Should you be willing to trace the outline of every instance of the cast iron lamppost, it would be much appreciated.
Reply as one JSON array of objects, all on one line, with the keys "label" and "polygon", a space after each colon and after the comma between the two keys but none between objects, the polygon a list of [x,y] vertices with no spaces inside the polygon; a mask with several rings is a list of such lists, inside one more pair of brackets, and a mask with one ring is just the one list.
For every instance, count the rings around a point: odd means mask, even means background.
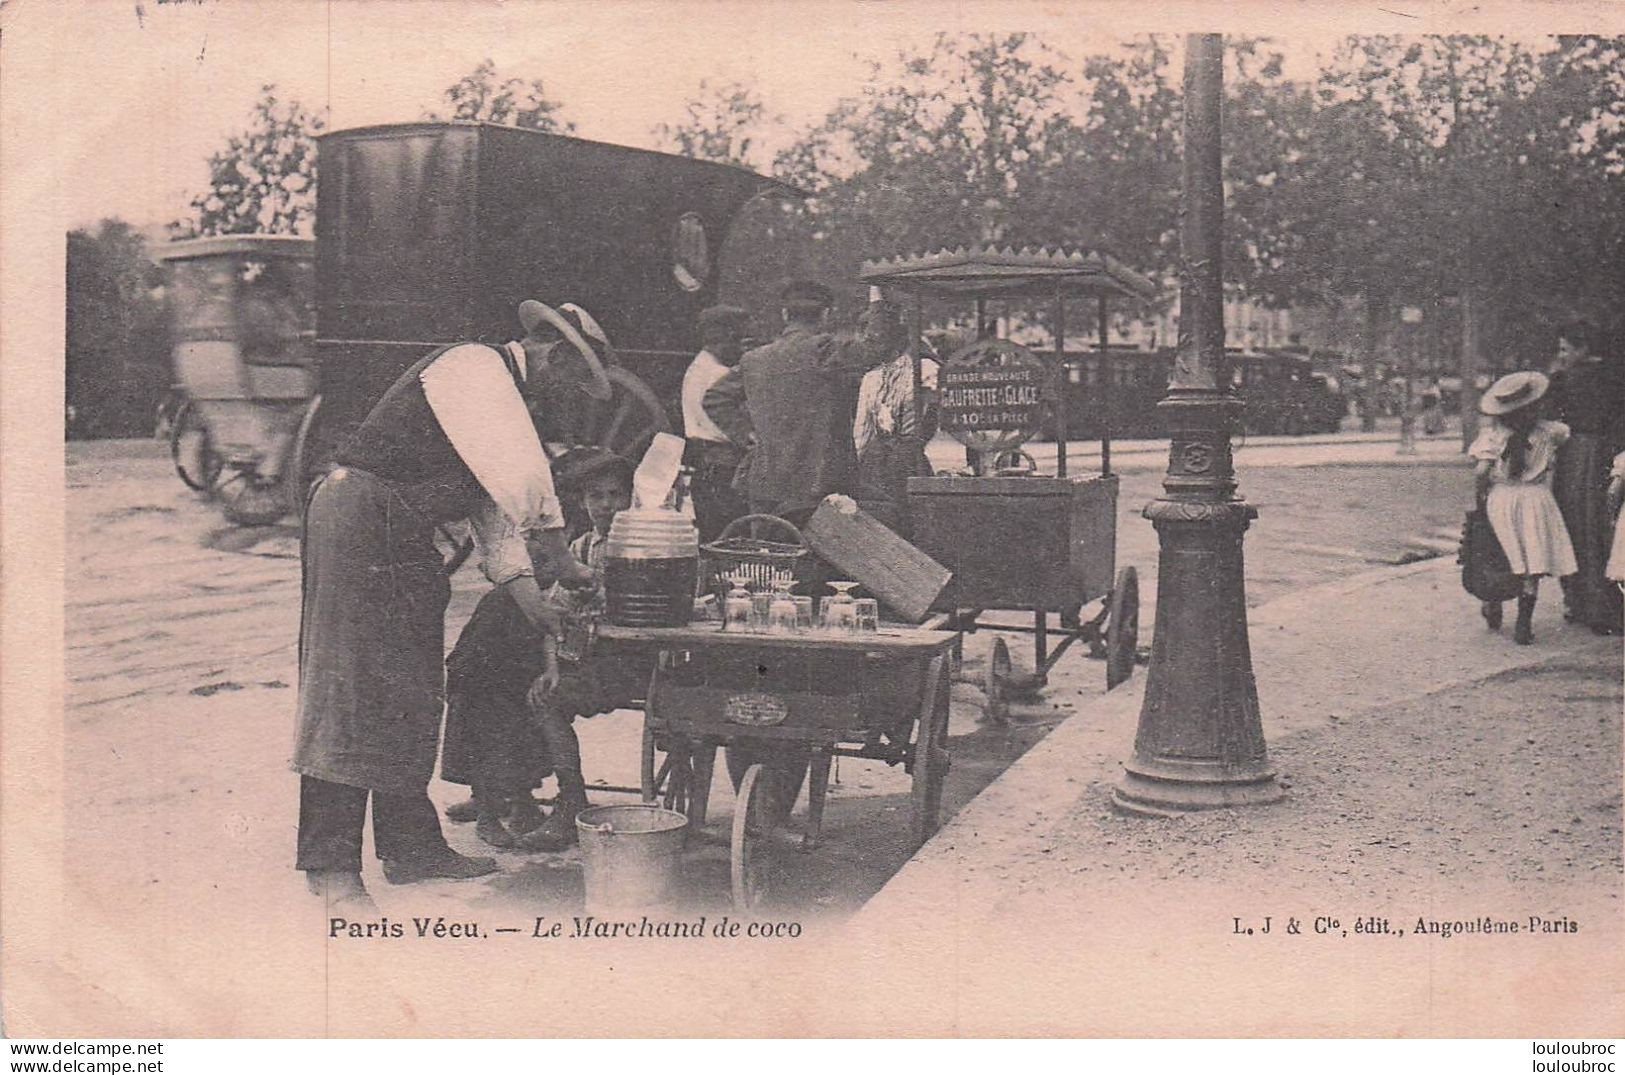
[{"label": "cast iron lamppost", "polygon": [[1274,802],[1283,796],[1268,763],[1249,648],[1243,572],[1243,535],[1257,511],[1236,495],[1229,433],[1243,405],[1229,393],[1230,375],[1225,357],[1221,258],[1223,199],[1221,162],[1222,34],[1187,35],[1184,79],[1181,313],[1177,357],[1168,397],[1160,405],[1171,429],[1171,448],[1163,495],[1143,509],[1158,533],[1160,548],[1156,625],[1146,689],[1132,757],[1114,794],[1115,804],[1129,812],[1159,815],[1199,809]]}]

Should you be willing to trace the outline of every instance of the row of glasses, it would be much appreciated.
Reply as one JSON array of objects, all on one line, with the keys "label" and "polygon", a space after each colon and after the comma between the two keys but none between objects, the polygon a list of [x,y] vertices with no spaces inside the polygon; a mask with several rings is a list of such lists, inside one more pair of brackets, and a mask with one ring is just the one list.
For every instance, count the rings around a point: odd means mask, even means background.
[{"label": "row of glasses", "polygon": [[811,634],[816,629],[833,635],[879,631],[878,601],[871,598],[854,598],[851,593],[858,583],[836,580],[829,584],[838,592],[825,600],[815,618],[813,597],[790,594],[791,578],[775,579],[771,591],[753,592],[749,589],[750,578],[743,574],[729,575],[731,588],[724,602],[724,630],[781,634]]}]

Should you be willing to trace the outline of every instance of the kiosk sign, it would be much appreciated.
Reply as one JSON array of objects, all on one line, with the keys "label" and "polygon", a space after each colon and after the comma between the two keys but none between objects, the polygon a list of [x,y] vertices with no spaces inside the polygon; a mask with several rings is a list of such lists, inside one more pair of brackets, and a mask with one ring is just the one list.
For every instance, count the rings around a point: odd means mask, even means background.
[{"label": "kiosk sign", "polygon": [[941,393],[941,428],[949,433],[1031,428],[1039,424],[1046,371],[1038,366],[946,366],[939,372]]}]

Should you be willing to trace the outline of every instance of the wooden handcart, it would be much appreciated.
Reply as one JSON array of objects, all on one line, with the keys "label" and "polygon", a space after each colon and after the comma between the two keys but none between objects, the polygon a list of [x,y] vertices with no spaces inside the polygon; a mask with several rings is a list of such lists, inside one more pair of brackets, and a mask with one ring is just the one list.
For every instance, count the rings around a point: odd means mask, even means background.
[{"label": "wooden handcart", "polygon": [[[1151,299],[1157,285],[1106,255],[1074,251],[979,247],[866,261],[859,277],[866,283],[914,299],[917,338],[923,328],[927,301],[973,302],[977,339],[947,357],[940,371],[942,428],[966,444],[975,474],[908,478],[914,544],[954,573],[935,607],[959,630],[990,629],[1033,633],[1036,669],[1028,677],[1015,673],[1005,641],[995,640],[984,683],[991,719],[1004,721],[1008,694],[1042,687],[1049,671],[1069,647],[1080,641],[1105,662],[1108,690],[1132,675],[1138,648],[1138,581],[1133,566],[1116,567],[1117,478],[1111,471],[1110,429],[1102,429],[1100,473],[1084,476],[1068,474],[1066,415],[1061,386],[1072,374],[1064,362],[1067,300],[1093,299],[1100,350],[1107,349],[1108,298]],[[987,316],[990,299],[1012,303],[1025,315],[1047,304],[1051,310],[1052,357],[993,336]],[[1043,474],[1020,446],[1039,435],[1054,436],[1057,461],[1053,473]],[[987,609],[1031,610],[1033,625],[981,622]],[[1081,609],[1098,599],[1099,612],[1086,620]],[[1059,641],[1051,648],[1052,614],[1057,616]],[[1109,400],[1110,376],[1095,387]]]},{"label": "wooden handcart", "polygon": [[950,761],[946,743],[951,678],[950,651],[957,636],[938,630],[886,627],[868,634],[772,634],[729,631],[709,622],[682,628],[599,627],[598,641],[612,647],[635,647],[660,653],[646,700],[641,779],[643,799],[688,815],[692,834],[704,833],[717,748],[734,748],[752,759],[739,775],[736,805],[727,835],[733,902],[742,912],[756,908],[769,890],[791,827],[786,824],[803,762],[808,763],[808,808],[800,828],[799,848],[810,851],[819,841],[833,758],[844,756],[901,765],[912,777],[911,839],[918,847],[937,830],[943,788]]}]

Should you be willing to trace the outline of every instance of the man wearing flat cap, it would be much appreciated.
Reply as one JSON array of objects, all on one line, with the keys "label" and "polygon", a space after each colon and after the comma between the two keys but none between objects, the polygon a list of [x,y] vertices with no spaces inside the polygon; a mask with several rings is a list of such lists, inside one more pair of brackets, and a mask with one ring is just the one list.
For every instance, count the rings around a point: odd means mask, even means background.
[{"label": "man wearing flat cap", "polygon": [[292,767],[301,777],[297,862],[313,892],[352,914],[374,911],[361,879],[362,834],[370,798],[375,849],[390,883],[477,876],[495,869],[494,860],[457,855],[447,844],[426,791],[439,745],[444,687],[443,619],[450,592],[433,539],[438,525],[469,519],[485,573],[543,627],[557,633],[558,624],[542,602],[535,575],[589,587],[593,574],[570,556],[553,477],[527,405],[572,389],[605,400],[611,388],[590,336],[605,344],[601,328],[579,307],[559,311],[530,299],[518,308],[525,335],[500,347],[464,342],[435,349],[403,372],[335,454],[336,466],[313,486],[307,504],[303,549],[298,724]]},{"label": "man wearing flat cap", "polygon": [[740,362],[748,314],[743,308],[723,305],[706,308],[698,317],[702,348],[689,366],[682,384],[682,411],[686,441],[685,460],[693,470],[692,499],[700,541],[709,542],[715,540],[729,523],[748,512],[748,504],[732,487],[743,451],[711,418],[703,408],[707,392]]},{"label": "man wearing flat cap", "polygon": [[814,281],[796,280],[780,291],[785,328],[776,340],[745,353],[737,368],[717,382],[704,397],[704,411],[729,438],[746,449],[733,486],[747,498],[752,511],[775,514],[804,524],[822,499],[831,493],[851,491],[857,460],[851,436],[858,382],[867,366],[862,349],[827,332],[826,324],[834,296],[828,288]]}]

